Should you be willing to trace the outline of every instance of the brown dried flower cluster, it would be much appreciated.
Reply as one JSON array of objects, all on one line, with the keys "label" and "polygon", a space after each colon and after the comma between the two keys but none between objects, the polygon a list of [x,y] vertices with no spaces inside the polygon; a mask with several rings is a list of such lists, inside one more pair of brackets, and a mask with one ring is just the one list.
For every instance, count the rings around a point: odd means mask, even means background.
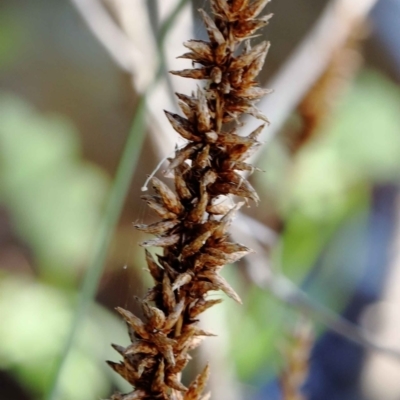
[{"label": "brown dried flower cluster", "polygon": [[291,344],[286,347],[282,354],[286,364],[284,369],[281,374],[280,379],[283,400],[304,400],[307,398],[302,394],[302,389],[307,378],[309,370],[309,361],[311,349],[314,342],[314,337],[312,325],[308,320],[302,318],[298,323],[294,331],[291,336]]},{"label": "brown dried flower cluster", "polygon": [[234,263],[252,250],[230,240],[228,229],[236,212],[244,202],[231,207],[221,203],[221,196],[234,195],[257,202],[259,198],[251,185],[238,171],[253,171],[253,167],[244,160],[260,146],[257,138],[264,128],[265,123],[246,137],[237,135],[240,115],[249,114],[268,123],[266,117],[255,107],[255,103],[271,90],[259,88],[256,78],[262,67],[269,48],[269,42],[262,42],[252,48],[249,39],[261,28],[267,25],[271,15],[259,16],[269,0],[210,0],[214,19],[203,10],[199,10],[207,30],[210,41],[190,40],[184,44],[190,51],[180,57],[192,60],[201,67],[171,73],[184,77],[209,81],[192,96],[177,94],[184,117],[169,112],[165,112],[172,126],[188,143],[176,152],[175,157],[171,159],[167,172],[174,174],[175,192],[157,178],[151,179],[155,194],[143,196],[148,205],[161,217],[161,221],[148,225],[137,225],[138,230],[157,235],[154,239],[141,243],[145,247],[155,246],[163,248],[163,253],[155,258],[146,250],[147,266],[156,284],[141,302],[144,320],[121,308],[117,310],[127,322],[132,343],[127,347],[113,346],[124,357],[120,363],[109,362],[110,366],[135,388],[127,395],[114,394],[112,400],[162,399],[169,400],[207,400],[211,394],[202,395],[209,372],[208,365],[187,389],[181,382],[181,372],[190,359],[189,352],[198,346],[202,338],[211,335],[197,326],[199,314],[222,300],[207,300],[207,292],[220,289],[239,303],[241,299],[219,273],[225,264]]}]

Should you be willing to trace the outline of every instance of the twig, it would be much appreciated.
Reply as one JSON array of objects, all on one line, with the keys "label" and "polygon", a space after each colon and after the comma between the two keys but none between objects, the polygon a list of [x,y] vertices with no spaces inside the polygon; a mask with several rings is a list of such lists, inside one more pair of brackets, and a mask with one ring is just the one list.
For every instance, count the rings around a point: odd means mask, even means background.
[{"label": "twig", "polygon": [[[131,41],[124,33],[114,22],[109,14],[100,1],[96,0],[71,0],[77,10],[101,45],[105,48],[112,59],[122,70],[133,76],[137,75],[141,69],[141,52],[134,48]],[[142,90],[145,90],[143,85]]]},{"label": "twig", "polygon": [[[377,0],[332,0],[328,5],[314,27],[303,41],[292,54],[288,60],[279,70],[276,76],[266,85],[274,90],[273,94],[266,97],[257,104],[261,111],[268,111],[268,116],[272,123],[270,127],[264,131],[261,137],[263,141],[268,142],[277,134],[290,114],[297,106],[308,91],[320,77],[327,67],[335,51],[343,46],[360,19],[364,19]],[[250,119],[246,126],[246,131],[251,131],[257,127],[257,121]],[[260,157],[261,153],[257,151],[255,158]]]},{"label": "twig", "polygon": [[368,332],[364,329],[350,322],[326,307],[310,298],[307,293],[303,291],[293,283],[289,279],[282,275],[275,274],[271,276],[269,280],[260,285],[263,289],[267,289],[275,296],[286,303],[297,308],[306,314],[322,323],[331,330],[344,337],[360,345],[380,352],[400,361],[400,351],[391,348],[379,342]]}]

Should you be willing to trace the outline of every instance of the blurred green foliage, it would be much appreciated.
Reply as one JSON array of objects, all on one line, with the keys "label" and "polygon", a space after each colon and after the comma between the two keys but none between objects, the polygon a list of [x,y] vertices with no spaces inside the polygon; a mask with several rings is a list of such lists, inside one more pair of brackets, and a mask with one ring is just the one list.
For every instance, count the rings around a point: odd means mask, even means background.
[{"label": "blurred green foliage", "polygon": [[107,179],[100,169],[82,160],[77,132],[68,120],[59,116],[42,116],[21,100],[9,94],[0,93],[0,201],[11,212],[14,223],[19,233],[33,249],[40,275],[52,281],[64,285],[74,279],[76,274],[72,273],[71,268],[80,268],[87,259],[107,186]]},{"label": "blurred green foliage", "polygon": [[[319,268],[311,287],[307,287],[317,301],[338,310],[343,306],[365,264],[366,255],[362,253],[360,243],[367,222],[371,184],[381,182],[397,182],[400,176],[400,91],[393,83],[375,71],[364,71],[340,103],[327,127],[293,159],[288,156],[284,145],[279,138],[266,149],[260,167],[268,172],[257,175],[257,183],[262,193],[275,196],[274,200],[284,220],[283,234],[271,257],[274,268],[280,270],[296,283],[301,284],[319,260]],[[277,351],[283,337],[291,328],[289,321],[296,321],[293,311],[254,287],[244,300],[245,306],[238,310],[236,305],[228,305],[226,312],[237,316],[230,320],[231,351],[234,356],[239,376],[245,381],[253,380],[263,372],[277,371],[280,358]]]},{"label": "blurred green foliage", "polygon": [[13,62],[21,50],[22,41],[23,33],[22,35],[23,27],[17,23],[10,13],[3,11],[0,15],[0,69],[9,67]]},{"label": "blurred green foliage", "polygon": [[[13,373],[23,385],[38,399],[43,398],[50,382],[50,377],[72,319],[76,295],[74,289],[77,276],[91,252],[92,241],[96,231],[108,182],[106,175],[98,168],[82,159],[77,131],[68,120],[59,116],[44,116],[35,111],[24,101],[8,93],[0,93],[0,203],[9,213],[19,235],[32,251],[36,278],[3,272],[0,278],[0,367]],[[107,395],[112,381],[120,383],[105,365],[104,360],[112,356],[112,349],[103,344],[119,339],[123,341],[125,336],[123,324],[114,316],[99,306],[93,306],[89,316],[80,328],[78,343],[73,349],[61,382],[61,399],[92,399]]]}]

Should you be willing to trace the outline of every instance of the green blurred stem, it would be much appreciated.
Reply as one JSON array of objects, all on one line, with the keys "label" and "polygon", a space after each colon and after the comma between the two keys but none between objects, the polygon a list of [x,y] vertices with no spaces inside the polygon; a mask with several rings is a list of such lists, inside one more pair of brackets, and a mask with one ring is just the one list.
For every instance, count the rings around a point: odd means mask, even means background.
[{"label": "green blurred stem", "polygon": [[109,247],[114,231],[119,219],[136,165],[141,151],[146,125],[145,121],[147,97],[163,74],[166,65],[163,47],[167,33],[188,0],[181,0],[163,24],[157,37],[157,44],[160,56],[160,63],[155,81],[141,96],[138,103],[132,125],[117,171],[106,205],[105,211],[94,247],[93,255],[90,261],[89,266],[84,277],[78,303],[62,353],[59,357],[46,399],[51,400],[57,400],[59,391],[61,376],[68,359],[69,354],[74,345],[78,331],[96,293],[103,270]]},{"label": "green blurred stem", "polygon": [[99,229],[98,235],[95,243],[93,255],[83,280],[78,303],[64,347],[57,364],[49,393],[46,399],[53,400],[58,400],[58,395],[61,375],[67,362],[69,353],[73,347],[78,331],[96,293],[97,289],[103,270],[108,250],[114,231],[119,219],[136,165],[140,154],[145,132],[146,98],[144,94],[139,100],[134,119],[112,187],[106,205],[104,218]]}]

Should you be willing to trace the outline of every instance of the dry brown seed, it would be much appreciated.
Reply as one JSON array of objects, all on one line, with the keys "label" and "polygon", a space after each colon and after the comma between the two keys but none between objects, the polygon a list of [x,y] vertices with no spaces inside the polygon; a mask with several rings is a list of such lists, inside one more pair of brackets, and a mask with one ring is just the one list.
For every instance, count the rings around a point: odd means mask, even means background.
[{"label": "dry brown seed", "polygon": [[187,351],[191,351],[196,349],[197,347],[201,345],[201,344],[206,338],[206,336],[197,336],[192,338],[191,338],[187,345]]},{"label": "dry brown seed", "polygon": [[165,359],[169,365],[175,365],[175,360],[173,352],[173,347],[178,343],[174,340],[169,338],[164,334],[160,332],[156,332],[152,337],[152,339],[160,352],[162,353]]},{"label": "dry brown seed", "polygon": [[225,242],[220,243],[215,246],[215,248],[223,251],[226,253],[246,252],[251,252],[252,250],[246,246],[243,245],[239,243],[235,243],[229,242],[223,241]]},{"label": "dry brown seed", "polygon": [[201,167],[199,168],[203,169],[210,165],[210,154],[209,156],[210,147],[211,146],[207,145],[203,147],[203,148],[198,154],[196,160],[196,166]]},{"label": "dry brown seed", "polygon": [[269,126],[270,122],[266,116],[256,107],[252,107],[246,112],[249,114],[253,116],[258,119],[262,120],[268,124]]},{"label": "dry brown seed", "polygon": [[[193,121],[195,117],[195,114],[194,110],[187,105],[188,104],[180,100],[178,100],[178,104],[180,107],[185,116],[187,117],[190,122],[194,122]],[[191,143],[188,145],[192,145]]]},{"label": "dry brown seed", "polygon": [[134,227],[139,230],[148,233],[161,235],[166,233],[176,226],[181,221],[177,220],[165,220],[163,221],[156,222],[148,225],[144,224],[135,224]]},{"label": "dry brown seed", "polygon": [[210,72],[209,68],[205,67],[206,68],[190,69],[186,69],[179,71],[169,71],[171,74],[182,77],[186,78],[197,79],[209,79],[210,77]]},{"label": "dry brown seed", "polygon": [[198,223],[202,221],[204,216],[209,199],[209,195],[205,189],[201,190],[201,197],[192,211],[188,214],[187,219],[189,221],[192,223]]},{"label": "dry brown seed", "polygon": [[174,366],[168,367],[168,372],[175,374],[180,373],[186,366],[190,360],[191,358],[188,354],[184,354],[182,351],[180,355],[176,360],[176,362]]},{"label": "dry brown seed", "polygon": [[224,203],[219,203],[221,204],[216,204],[208,205],[206,209],[207,212],[211,214],[218,215],[223,215],[227,213],[231,208],[230,206]]},{"label": "dry brown seed", "polygon": [[237,12],[243,10],[248,5],[249,1],[250,0],[233,0],[232,3],[232,11],[236,13]]},{"label": "dry brown seed", "polygon": [[166,384],[170,387],[174,389],[182,392],[186,392],[188,390],[180,381],[176,374],[168,374],[166,378]]},{"label": "dry brown seed", "polygon": [[181,59],[187,59],[192,60],[192,62],[204,65],[204,66],[208,66],[211,62],[201,56],[196,53],[192,52],[187,52],[176,58]]},{"label": "dry brown seed", "polygon": [[137,317],[132,313],[131,312],[120,307],[117,307],[116,309],[118,313],[122,316],[127,323],[133,328],[137,335],[144,339],[149,339],[150,336],[145,327],[145,325],[141,320],[141,319]]},{"label": "dry brown seed", "polygon": [[142,400],[146,399],[147,396],[145,392],[141,390],[135,390],[135,391],[131,393],[124,396],[123,397],[121,400]]},{"label": "dry brown seed", "polygon": [[213,61],[213,57],[212,50],[210,44],[210,43],[204,41],[198,40],[189,40],[189,41],[183,43],[184,46],[192,51],[202,59],[212,62]]},{"label": "dry brown seed", "polygon": [[137,374],[141,377],[143,373],[147,370],[151,370],[155,367],[156,363],[157,362],[155,358],[151,357],[144,357],[139,363],[137,367]]},{"label": "dry brown seed", "polygon": [[248,8],[241,14],[241,18],[245,20],[249,20],[257,17],[262,11],[265,7],[270,1],[271,0],[255,0],[254,2],[250,4]]},{"label": "dry brown seed", "polygon": [[255,79],[257,77],[263,66],[270,47],[270,46],[269,42],[268,45],[262,54],[252,62],[243,74],[243,83],[246,85],[251,84]]},{"label": "dry brown seed", "polygon": [[251,64],[252,62],[263,54],[269,46],[269,42],[265,41],[263,42],[262,42],[256,46],[248,53],[243,54],[234,59],[231,63],[229,67],[231,69],[238,69],[243,68]]},{"label": "dry brown seed", "polygon": [[124,355],[125,351],[125,348],[122,346],[114,344],[110,345],[121,355]]},{"label": "dry brown seed", "polygon": [[172,246],[176,244],[180,241],[181,238],[179,234],[175,234],[168,236],[164,237],[160,237],[140,243],[139,245],[143,247],[167,247]]},{"label": "dry brown seed", "polygon": [[258,87],[247,87],[249,88],[245,88],[238,90],[235,91],[235,95],[239,97],[248,98],[246,99],[254,100],[259,99],[267,94],[272,92],[272,90],[270,89],[265,89]]},{"label": "dry brown seed", "polygon": [[189,312],[190,318],[193,319],[211,307],[222,302],[222,299],[208,300],[202,299],[198,299],[192,307],[190,307]]},{"label": "dry brown seed", "polygon": [[183,94],[177,93],[175,93],[179,100],[180,100],[186,103],[190,108],[195,109],[197,108],[197,104],[198,102],[197,98],[196,98],[192,96],[188,96]]},{"label": "dry brown seed", "polygon": [[185,324],[182,331],[180,336],[177,339],[178,344],[176,347],[177,350],[182,350],[188,342],[193,336],[193,334],[196,328],[195,324]]},{"label": "dry brown seed", "polygon": [[146,202],[148,206],[154,210],[161,218],[166,219],[172,219],[176,218],[176,214],[173,213],[168,210],[162,203],[161,197],[159,196],[144,195],[140,197]]},{"label": "dry brown seed", "polygon": [[217,27],[215,23],[205,11],[201,9],[198,10],[203,20],[206,27],[207,31],[209,37],[212,42],[215,42],[220,45],[224,43],[225,43],[225,38]]},{"label": "dry brown seed", "polygon": [[221,238],[224,236],[232,222],[236,213],[244,204],[244,202],[240,202],[230,209],[228,213],[224,215],[216,226],[213,232],[213,238]]},{"label": "dry brown seed", "polygon": [[213,67],[210,74],[210,79],[211,79],[213,83],[217,84],[221,83],[222,79],[222,72],[220,68],[218,67]]},{"label": "dry brown seed", "polygon": [[160,361],[151,386],[152,391],[156,392],[163,392],[164,386],[164,380],[165,376],[164,371],[165,366],[164,361],[162,358]]},{"label": "dry brown seed", "polygon": [[192,129],[191,122],[186,119],[182,117],[177,114],[171,113],[167,111],[164,111],[168,119],[175,131],[179,133],[184,139],[195,142],[199,142],[202,140],[199,137],[194,135]]},{"label": "dry brown seed", "polygon": [[212,131],[205,133],[206,139],[207,137],[207,142],[210,143],[214,143],[216,142],[218,138],[218,134],[216,132]]},{"label": "dry brown seed", "polygon": [[226,254],[226,262],[227,264],[231,264],[236,262],[248,254],[252,252],[253,251],[239,251],[241,252],[237,252]]},{"label": "dry brown seed", "polygon": [[188,273],[182,273],[177,277],[172,286],[172,289],[173,291],[178,289],[182,286],[187,284],[188,283],[192,280],[192,275]]},{"label": "dry brown seed", "polygon": [[181,315],[184,308],[185,302],[183,298],[176,306],[172,312],[168,315],[165,323],[163,328],[163,332],[167,334],[168,334],[170,330],[174,327]]},{"label": "dry brown seed", "polygon": [[210,263],[207,265],[208,269],[213,269],[218,270],[221,269],[217,268],[226,264],[231,264],[239,260],[243,257],[251,252],[250,249],[247,251],[240,251],[228,253],[223,251],[221,245],[220,249],[211,248],[207,248],[207,251],[211,254],[207,254],[208,259],[214,259],[215,261],[214,263]]},{"label": "dry brown seed", "polygon": [[[222,266],[223,266],[227,263],[226,260],[225,254],[219,251],[217,255],[213,254],[205,253],[201,253],[197,258],[195,262],[194,269],[196,273],[200,271],[205,268],[209,269],[216,268]],[[206,247],[206,248],[202,250],[206,252],[216,249],[213,249]]]},{"label": "dry brown seed", "polygon": [[179,197],[183,200],[187,200],[192,198],[192,195],[189,189],[183,176],[183,169],[179,167],[178,166],[175,170],[175,174],[174,178],[175,184],[175,189]]},{"label": "dry brown seed", "polygon": [[189,159],[191,155],[199,150],[202,146],[201,144],[196,144],[190,143],[181,149],[176,151],[174,159],[172,160],[165,173],[166,175],[170,173],[174,169],[181,165],[182,164],[188,159]]},{"label": "dry brown seed", "polygon": [[153,307],[146,302],[147,301],[142,301],[142,306],[143,312],[146,317],[148,321],[147,325],[149,330],[157,330],[161,329],[164,325],[166,318],[164,312],[156,307]]},{"label": "dry brown seed", "polygon": [[253,172],[260,169],[254,167],[250,164],[240,161],[236,161],[232,162],[231,160],[226,160],[224,164],[223,165],[223,169],[226,170],[231,170],[248,171],[252,173]]},{"label": "dry brown seed", "polygon": [[204,271],[199,275],[205,278],[210,280],[214,285],[224,292],[231,298],[240,304],[242,304],[242,302],[239,296],[229,284],[223,277],[213,272],[209,271]]},{"label": "dry brown seed", "polygon": [[215,3],[213,1],[212,4],[217,6],[221,12],[222,13],[219,13],[223,18],[225,14],[229,21],[232,16],[232,14],[229,6],[226,0],[216,0]]},{"label": "dry brown seed", "polygon": [[194,240],[183,248],[182,253],[181,253],[183,258],[186,258],[192,256],[202,248],[207,240],[212,234],[214,230],[208,230],[197,236],[195,240]]},{"label": "dry brown seed", "polygon": [[208,185],[213,183],[217,180],[218,176],[214,171],[210,170],[206,172],[201,182],[202,187],[205,189]]},{"label": "dry brown seed", "polygon": [[[230,76],[230,82],[233,87],[233,88],[237,88],[241,86],[242,82],[242,78],[243,70],[241,69],[236,69],[231,72],[230,73],[229,78]],[[232,114],[232,107],[229,107],[228,105],[227,110],[229,110],[230,114]]]},{"label": "dry brown seed", "polygon": [[215,51],[215,63],[220,66],[224,64],[225,64],[226,61],[229,54],[229,47],[227,42],[225,42],[218,46],[216,50]]},{"label": "dry brown seed", "polygon": [[222,181],[228,182],[234,184],[235,184],[239,187],[243,186],[245,188],[250,191],[255,191],[248,181],[242,176],[236,172],[232,170],[231,171],[221,172],[219,175],[219,179]]},{"label": "dry brown seed", "polygon": [[184,210],[183,207],[175,193],[164,183],[154,176],[151,181],[154,189],[155,189],[158,195],[160,195],[164,204],[167,209],[176,214],[180,214]]},{"label": "dry brown seed", "polygon": [[171,282],[167,274],[164,274],[163,285],[163,289],[162,294],[164,303],[168,309],[168,313],[172,312],[176,306],[176,301],[174,293],[172,289]]},{"label": "dry brown seed", "polygon": [[155,301],[157,297],[160,290],[161,285],[157,283],[156,282],[156,286],[148,290],[144,298],[145,301],[151,302]]},{"label": "dry brown seed", "polygon": [[255,144],[255,143],[254,139],[247,137],[240,136],[233,132],[236,132],[234,131],[232,132],[223,132],[223,134],[219,135],[218,138],[218,143],[222,144],[223,145],[233,145],[244,144],[248,146]]},{"label": "dry brown seed", "polygon": [[185,395],[184,400],[198,400],[205,387],[209,377],[210,371],[209,365],[207,364],[203,371],[199,374],[189,387],[189,388]]},{"label": "dry brown seed", "polygon": [[217,335],[211,332],[206,331],[202,329],[197,326],[195,326],[195,328],[192,334],[194,336],[201,336],[212,337],[216,337]]},{"label": "dry brown seed", "polygon": [[265,127],[265,124],[263,124],[261,125],[248,135],[248,139],[249,138],[256,140],[258,137],[262,132]]},{"label": "dry brown seed", "polygon": [[155,261],[153,257],[150,252],[146,249],[145,248],[145,253],[146,261],[148,268],[155,282],[161,282],[163,277],[163,272],[162,270]]},{"label": "dry brown seed", "polygon": [[143,400],[146,398],[146,394],[144,391],[140,390],[136,390],[128,394],[122,395],[119,393],[114,394],[111,398],[111,400]]},{"label": "dry brown seed", "polygon": [[133,374],[128,371],[124,363],[117,363],[110,361],[106,361],[109,366],[116,372],[132,385],[136,385],[137,381],[140,377],[136,374]]},{"label": "dry brown seed", "polygon": [[211,117],[206,97],[203,91],[199,88],[198,87],[197,95],[199,102],[198,100],[197,115],[197,126],[199,131],[201,132],[205,132],[210,130],[211,126]]},{"label": "dry brown seed", "polygon": [[146,341],[140,340],[137,340],[125,349],[124,355],[126,356],[141,353],[147,354],[155,356],[159,353],[156,347],[150,343]]},{"label": "dry brown seed", "polygon": [[208,292],[214,290],[218,290],[218,288],[214,283],[206,281],[197,281],[195,282],[194,282],[191,288],[190,293],[191,298],[196,298],[205,296]]},{"label": "dry brown seed", "polygon": [[247,38],[247,37],[252,35],[259,29],[267,25],[269,20],[272,16],[272,14],[270,14],[266,16],[259,19],[257,19],[246,21],[240,21],[240,23],[237,23],[233,30],[233,34],[238,40]]},{"label": "dry brown seed", "polygon": [[175,280],[179,274],[179,272],[175,270],[163,256],[159,255],[157,255],[157,257],[158,261],[165,271],[170,279]]},{"label": "dry brown seed", "polygon": [[221,194],[226,194],[224,195],[230,194],[250,199],[258,203],[259,199],[258,195],[254,191],[250,191],[241,186],[241,187],[237,186],[236,184],[226,183],[215,183],[212,187],[213,192]]}]

